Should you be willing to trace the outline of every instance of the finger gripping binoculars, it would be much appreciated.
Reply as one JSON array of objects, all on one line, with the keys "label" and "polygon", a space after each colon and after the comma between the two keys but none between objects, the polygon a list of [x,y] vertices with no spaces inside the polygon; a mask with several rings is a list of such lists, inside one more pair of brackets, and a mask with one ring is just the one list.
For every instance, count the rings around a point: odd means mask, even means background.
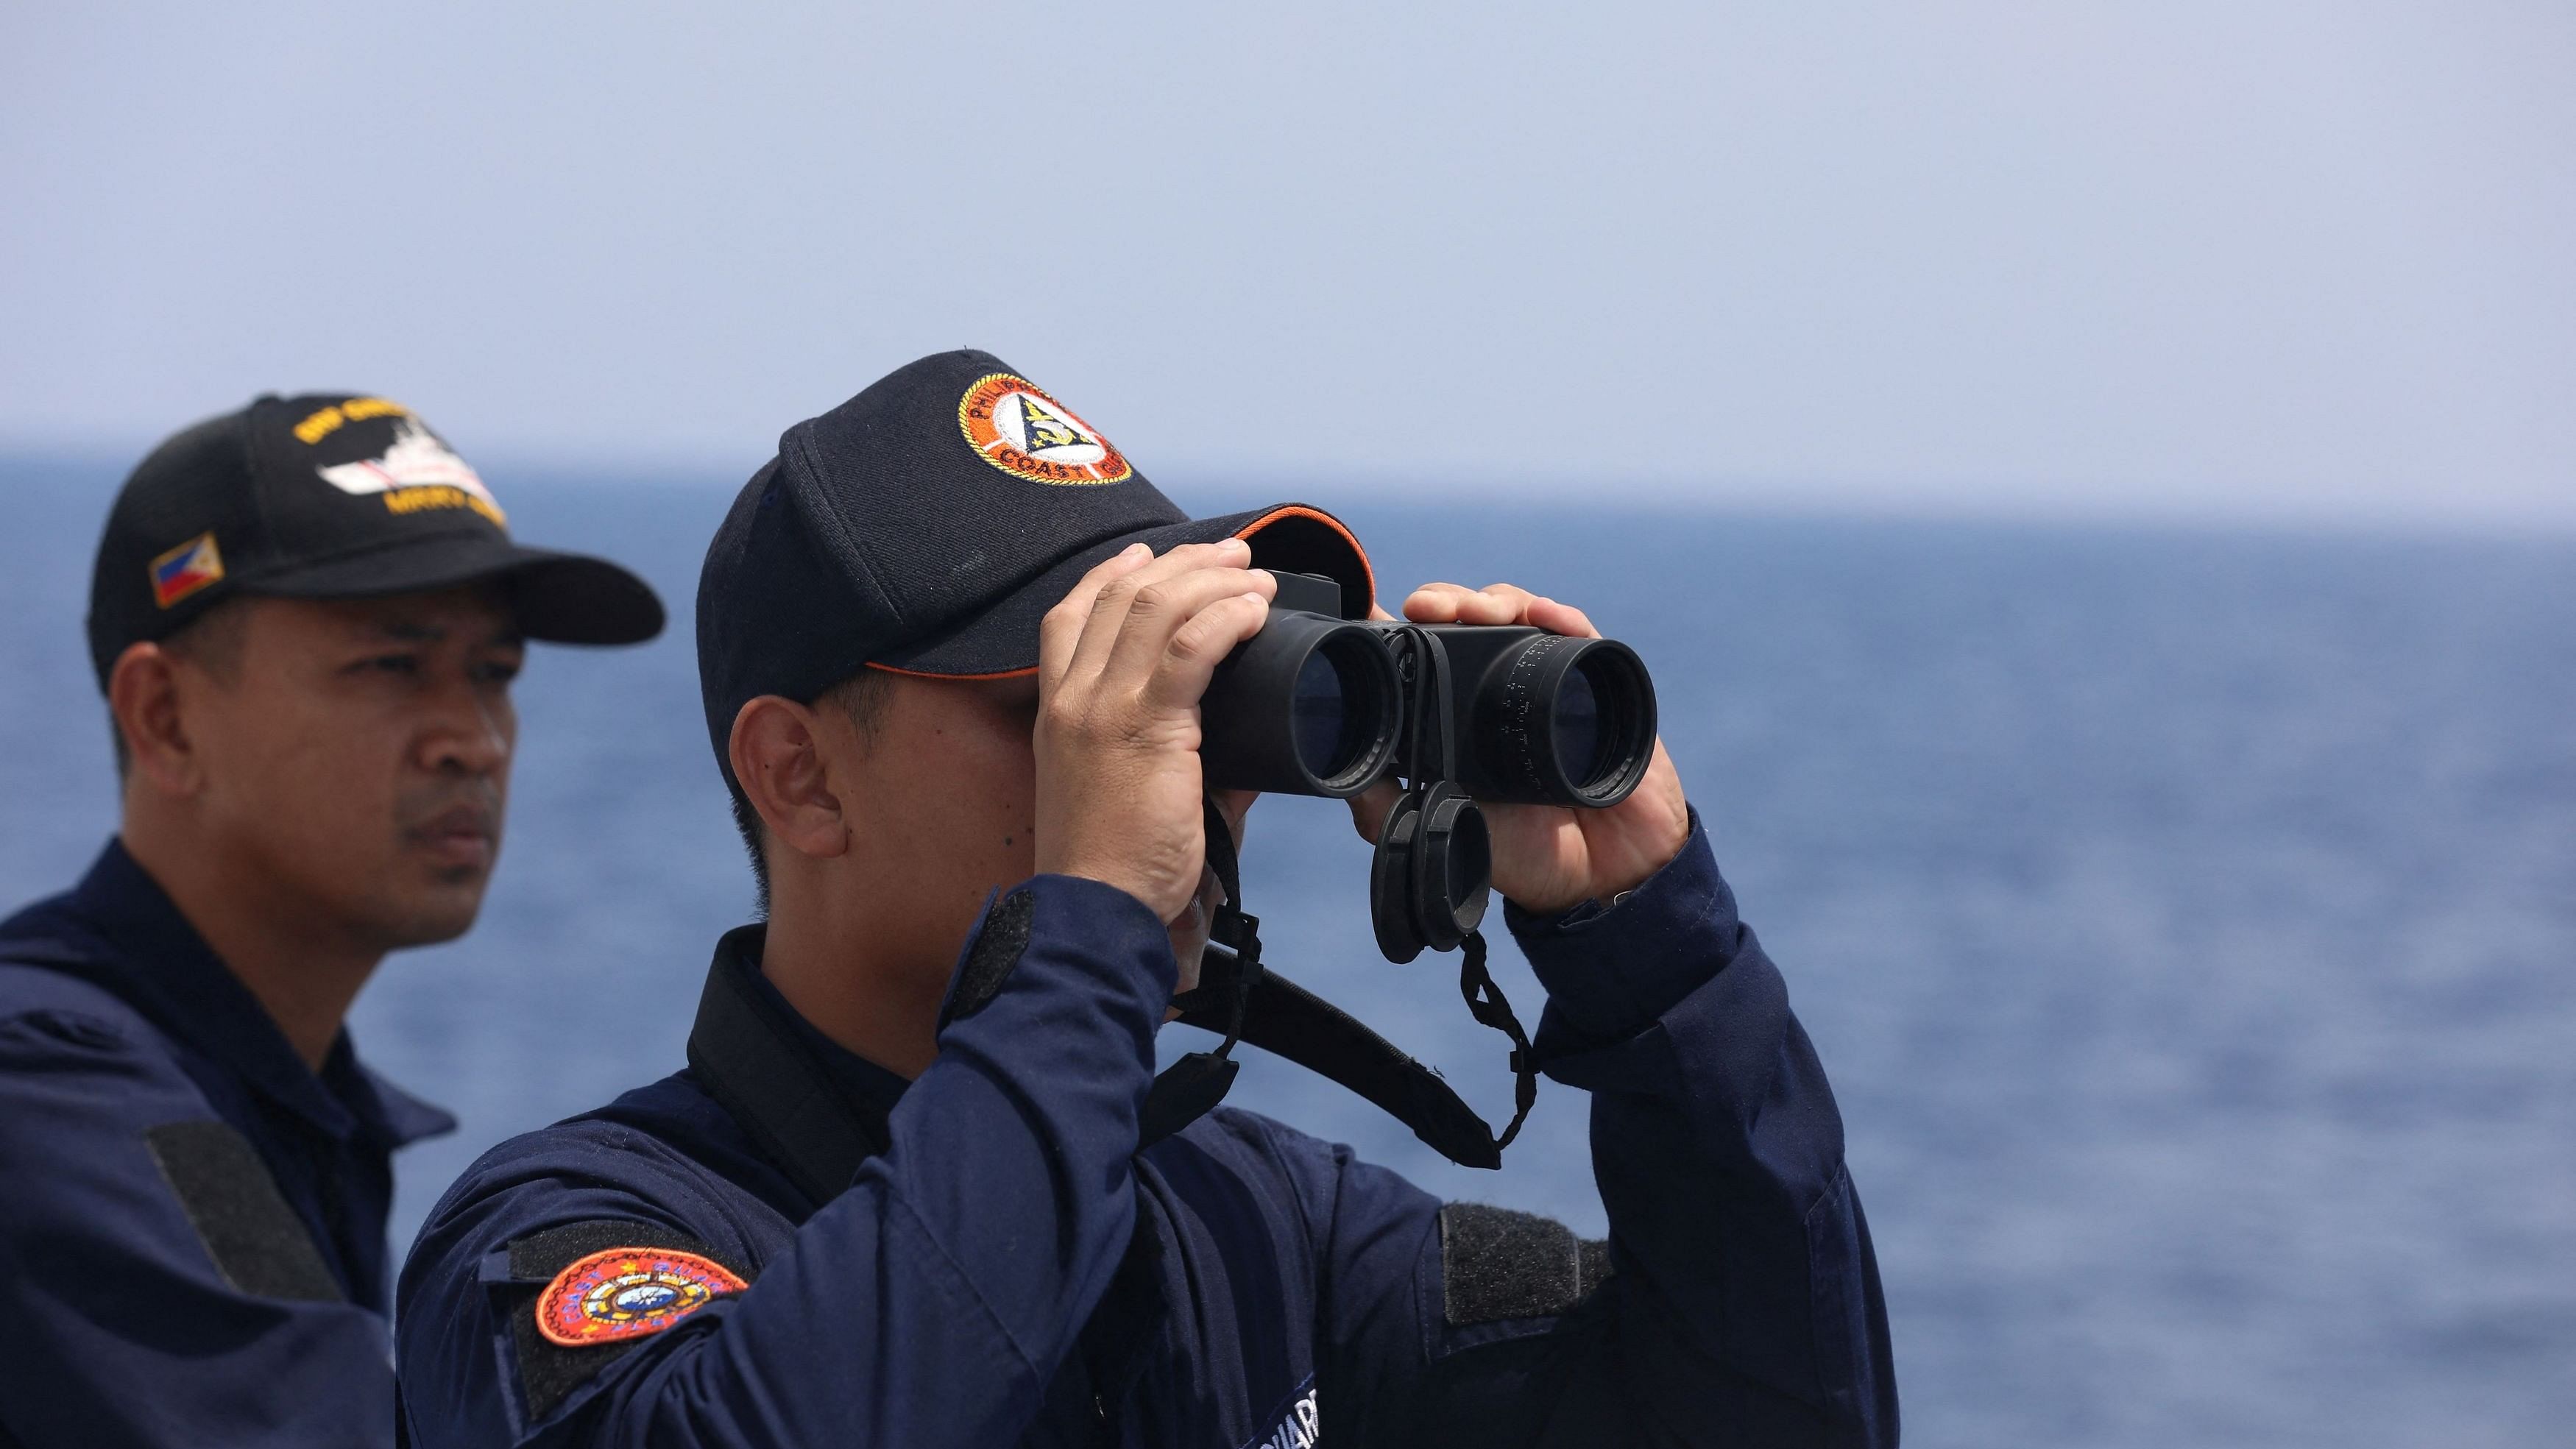
[{"label": "finger gripping binoculars", "polygon": [[1409,786],[1384,821],[1372,870],[1372,914],[1381,950],[1394,962],[1455,946],[1482,921],[1490,889],[1490,843],[1477,802],[1607,808],[1631,794],[1650,763],[1658,726],[1652,681],[1636,652],[1613,640],[1569,638],[1526,626],[1428,625],[1343,618],[1340,586],[1328,578],[1278,571],[1276,594],[1265,626],[1220,663],[1202,700],[1202,762],[1207,786],[1348,799],[1393,774]]}]

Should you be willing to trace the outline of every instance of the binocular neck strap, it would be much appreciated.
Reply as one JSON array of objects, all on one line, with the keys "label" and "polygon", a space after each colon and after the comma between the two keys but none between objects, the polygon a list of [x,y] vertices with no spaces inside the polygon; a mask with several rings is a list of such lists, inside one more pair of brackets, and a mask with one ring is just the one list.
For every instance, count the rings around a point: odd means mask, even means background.
[{"label": "binocular neck strap", "polygon": [[1535,1102],[1537,1061],[1525,1031],[1487,968],[1487,944],[1479,931],[1466,935],[1459,988],[1475,1020],[1508,1036],[1515,1082],[1515,1115],[1498,1135],[1436,1073],[1344,1013],[1263,966],[1256,919],[1240,910],[1239,866],[1233,838],[1212,798],[1205,803],[1206,857],[1225,894],[1211,922],[1211,947],[1203,957],[1199,985],[1172,1000],[1183,1024],[1222,1034],[1224,1040],[1214,1053],[1191,1053],[1154,1078],[1140,1120],[1140,1149],[1177,1132],[1222,1102],[1239,1069],[1230,1054],[1238,1041],[1248,1041],[1344,1085],[1394,1116],[1447,1158],[1466,1167],[1499,1168],[1502,1150],[1516,1138]]},{"label": "binocular neck strap", "polygon": [[1469,931],[1463,942],[1460,990],[1475,1021],[1506,1034],[1513,1047],[1508,1060],[1515,1077],[1515,1113],[1493,1143],[1497,1156],[1518,1134],[1535,1102],[1538,1072],[1535,1054],[1520,1021],[1487,969],[1487,944],[1480,931]]},{"label": "binocular neck strap", "polygon": [[1230,1054],[1242,1037],[1252,993],[1263,974],[1257,919],[1241,911],[1238,860],[1231,831],[1212,796],[1203,797],[1205,857],[1224,894],[1210,919],[1210,943],[1230,953],[1226,968],[1213,980],[1207,968],[1216,961],[1213,949],[1203,954],[1200,984],[1172,999],[1183,1020],[1222,1021],[1223,1041],[1214,1053],[1189,1053],[1154,1078],[1139,1118],[1140,1150],[1176,1133],[1217,1106],[1228,1092],[1240,1067]]}]

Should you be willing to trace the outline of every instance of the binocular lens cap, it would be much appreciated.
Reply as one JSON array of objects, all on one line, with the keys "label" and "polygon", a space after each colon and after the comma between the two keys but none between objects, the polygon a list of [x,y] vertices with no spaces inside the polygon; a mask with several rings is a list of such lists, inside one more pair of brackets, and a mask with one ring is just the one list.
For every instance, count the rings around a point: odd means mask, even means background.
[{"label": "binocular lens cap", "polygon": [[1390,811],[1380,836],[1371,871],[1372,922],[1381,952],[1392,962],[1408,962],[1425,949],[1445,951],[1458,946],[1482,921],[1490,901],[1491,848],[1489,832],[1477,805],[1450,782],[1437,782],[1426,790],[1406,792]]}]

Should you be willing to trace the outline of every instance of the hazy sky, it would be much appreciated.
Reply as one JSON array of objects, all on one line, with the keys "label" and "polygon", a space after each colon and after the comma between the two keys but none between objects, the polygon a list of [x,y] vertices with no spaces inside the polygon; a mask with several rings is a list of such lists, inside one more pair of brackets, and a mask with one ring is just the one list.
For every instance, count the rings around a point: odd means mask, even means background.
[{"label": "hazy sky", "polygon": [[1249,477],[1312,490],[1487,487],[1827,507],[2247,514],[2576,526],[2576,5],[2447,3],[1158,5],[963,3],[834,6],[42,4],[0,3],[0,446],[129,455],[175,425],[272,387],[379,389],[421,408],[469,457],[748,474],[784,427],[919,353],[967,343],[997,351],[1098,425],[1162,482]]}]

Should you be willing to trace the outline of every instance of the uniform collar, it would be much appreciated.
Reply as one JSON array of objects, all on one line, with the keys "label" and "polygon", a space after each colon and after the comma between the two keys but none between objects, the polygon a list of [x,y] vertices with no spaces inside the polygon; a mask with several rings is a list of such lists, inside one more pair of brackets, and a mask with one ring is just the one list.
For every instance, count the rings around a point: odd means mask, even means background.
[{"label": "uniform collar", "polygon": [[[355,1069],[356,1085],[373,1097],[372,1109],[361,1108],[358,1115],[384,1140],[386,1147],[399,1149],[419,1140],[448,1134],[458,1129],[458,1120],[445,1109],[411,1094],[357,1060],[345,1029],[334,1046],[333,1058],[345,1058]],[[334,1084],[334,1094],[350,1095]],[[326,1061],[325,1081],[329,1080],[330,1061]]]},{"label": "uniform collar", "polygon": [[455,1129],[455,1118],[394,1086],[359,1062],[346,1029],[336,1038],[318,1074],[308,1067],[255,996],[209,947],[169,896],[113,837],[65,903],[80,925],[105,949],[94,961],[110,985],[167,1032],[221,1064],[263,1096],[339,1141],[368,1135],[389,1148]]},{"label": "uniform collar", "polygon": [[767,978],[761,966],[765,929],[731,932],[718,943],[720,967],[730,956],[732,965],[743,972],[746,989],[772,1004],[792,1035],[807,1047],[841,1092],[879,1117],[890,1114],[909,1084],[909,1080],[839,1044],[801,1015]]}]

